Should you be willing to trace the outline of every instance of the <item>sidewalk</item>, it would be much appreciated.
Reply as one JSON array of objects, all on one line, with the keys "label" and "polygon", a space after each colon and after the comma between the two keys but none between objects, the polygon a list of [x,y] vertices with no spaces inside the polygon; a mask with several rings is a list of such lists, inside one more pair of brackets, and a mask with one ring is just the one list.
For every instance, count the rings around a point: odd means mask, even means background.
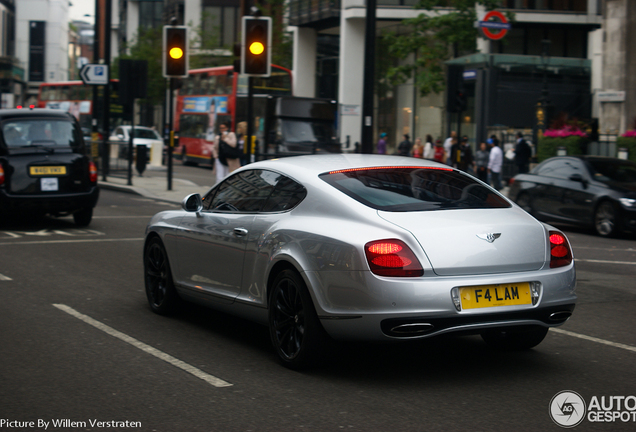
[{"label": "sidewalk", "polygon": [[[146,197],[165,201],[180,204],[187,195],[194,193],[198,193],[203,195],[209,190],[210,186],[200,186],[191,181],[172,177],[172,190],[168,190],[167,176],[139,176],[137,172],[133,170],[132,181],[132,186],[128,185],[127,175],[107,176],[104,182],[103,176],[100,172],[98,179],[98,186],[103,189],[113,190],[135,194]],[[165,173],[165,169],[158,169]]]}]

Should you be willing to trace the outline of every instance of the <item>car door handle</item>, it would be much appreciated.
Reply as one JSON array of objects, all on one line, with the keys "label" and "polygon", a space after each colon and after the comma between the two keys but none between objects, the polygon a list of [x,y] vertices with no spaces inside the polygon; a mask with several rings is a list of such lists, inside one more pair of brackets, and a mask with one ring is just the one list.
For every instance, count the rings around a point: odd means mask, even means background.
[{"label": "car door handle", "polygon": [[238,236],[244,236],[248,234],[248,230],[243,228],[234,228],[234,234]]}]

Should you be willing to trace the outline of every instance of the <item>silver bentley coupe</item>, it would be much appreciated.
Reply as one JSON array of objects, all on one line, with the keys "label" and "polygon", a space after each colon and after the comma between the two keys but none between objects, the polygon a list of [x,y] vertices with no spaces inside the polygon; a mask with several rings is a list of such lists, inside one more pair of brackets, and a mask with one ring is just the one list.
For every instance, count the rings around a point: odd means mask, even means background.
[{"label": "silver bentley coupe", "polygon": [[143,258],[146,291],[151,310],[162,315],[174,312],[182,301],[190,301],[268,325],[275,352],[286,367],[302,368],[318,360],[332,339],[368,341],[412,340],[451,333],[480,334],[486,343],[498,349],[529,349],[542,342],[550,327],[561,325],[572,315],[576,300],[576,276],[571,247],[563,232],[540,222],[498,192],[468,174],[431,161],[396,156],[335,154],[292,157],[258,162],[244,166],[213,187],[203,198],[197,193],[184,198],[181,210],[159,212],[147,226]]}]

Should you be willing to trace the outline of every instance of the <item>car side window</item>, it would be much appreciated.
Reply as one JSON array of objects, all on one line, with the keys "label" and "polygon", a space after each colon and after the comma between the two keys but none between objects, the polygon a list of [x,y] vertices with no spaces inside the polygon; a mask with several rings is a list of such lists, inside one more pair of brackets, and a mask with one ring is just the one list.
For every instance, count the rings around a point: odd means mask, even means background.
[{"label": "car side window", "polygon": [[588,177],[587,171],[581,162],[573,158],[565,158],[563,159],[559,159],[547,162],[538,169],[536,174],[543,176],[561,179],[569,179],[574,174],[579,174],[585,178]]},{"label": "car side window", "polygon": [[273,192],[263,207],[262,212],[279,212],[289,210],[296,206],[299,202],[303,200],[306,195],[306,190],[302,185],[287,177],[281,176]]},{"label": "car side window", "polygon": [[225,212],[244,212],[248,213],[259,212],[271,194],[281,175],[267,170],[248,170],[233,175],[228,178],[214,191],[213,196],[207,197],[204,201],[206,210]]}]

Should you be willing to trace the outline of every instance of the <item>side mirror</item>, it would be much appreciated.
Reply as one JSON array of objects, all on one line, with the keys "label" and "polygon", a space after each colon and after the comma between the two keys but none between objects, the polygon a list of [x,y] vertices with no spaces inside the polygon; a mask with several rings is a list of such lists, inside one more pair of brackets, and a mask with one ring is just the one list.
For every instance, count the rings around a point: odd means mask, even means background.
[{"label": "side mirror", "polygon": [[117,138],[122,141],[126,138],[125,137],[123,134],[117,134]]},{"label": "side mirror", "polygon": [[573,174],[569,177],[569,181],[580,182],[584,188],[587,188],[587,182],[581,174],[577,173]]},{"label": "side mirror", "polygon": [[191,212],[198,212],[203,209],[203,205],[201,196],[197,193],[186,196],[182,202],[182,207],[184,211]]}]

